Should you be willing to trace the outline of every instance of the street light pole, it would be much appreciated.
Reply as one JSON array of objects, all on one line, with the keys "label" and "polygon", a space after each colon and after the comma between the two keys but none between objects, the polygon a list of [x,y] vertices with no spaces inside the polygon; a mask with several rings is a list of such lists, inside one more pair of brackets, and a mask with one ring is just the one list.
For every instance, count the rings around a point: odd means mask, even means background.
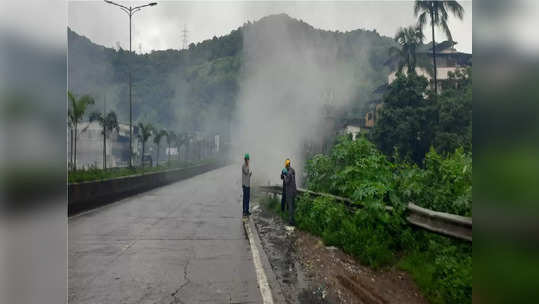
[{"label": "street light pole", "polygon": [[129,148],[129,167],[133,166],[132,156],[133,152],[132,151],[133,147],[132,142],[133,135],[132,124],[132,88],[131,65],[131,60],[130,60],[132,49],[131,50],[132,24],[132,13],[130,10],[129,17],[129,52],[128,69],[128,73],[129,95],[129,117],[130,127]]},{"label": "street light pole", "polygon": [[[116,3],[112,1],[105,0],[106,3],[114,5],[120,7],[120,9],[128,14],[129,18],[129,54],[131,57],[132,47],[132,17],[135,12],[139,11],[143,8],[149,6],[154,6],[158,3],[154,2],[148,4],[135,7],[130,6],[128,7]],[[132,155],[133,153],[132,148],[133,150],[132,140],[133,136],[132,119],[132,84],[131,67],[130,60],[128,60],[129,94],[129,117],[130,125],[129,148],[129,167],[133,167]]]}]

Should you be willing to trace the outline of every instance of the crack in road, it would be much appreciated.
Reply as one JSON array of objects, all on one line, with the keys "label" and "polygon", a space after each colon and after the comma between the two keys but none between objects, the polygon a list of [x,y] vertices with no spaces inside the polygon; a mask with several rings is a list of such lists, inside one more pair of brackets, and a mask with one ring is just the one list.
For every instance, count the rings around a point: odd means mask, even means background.
[{"label": "crack in road", "polygon": [[173,299],[170,303],[170,304],[177,303],[183,303],[180,299],[176,297],[178,293],[180,293],[183,289],[186,286],[191,283],[191,280],[189,279],[188,272],[188,268],[192,257],[189,257],[186,262],[183,269],[184,275],[184,283],[179,286],[179,288],[174,291],[171,295],[173,298]]}]

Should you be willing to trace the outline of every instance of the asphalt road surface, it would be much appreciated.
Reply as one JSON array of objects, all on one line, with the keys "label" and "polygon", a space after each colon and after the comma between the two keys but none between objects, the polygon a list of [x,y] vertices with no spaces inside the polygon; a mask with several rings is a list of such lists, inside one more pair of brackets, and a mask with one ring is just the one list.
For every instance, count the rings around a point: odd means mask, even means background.
[{"label": "asphalt road surface", "polygon": [[122,200],[110,205],[72,217],[68,220],[69,248],[68,272],[69,282],[68,303],[90,303],[94,304],[127,303],[262,303],[248,241],[245,236],[241,218],[241,199],[240,166],[229,166]]}]

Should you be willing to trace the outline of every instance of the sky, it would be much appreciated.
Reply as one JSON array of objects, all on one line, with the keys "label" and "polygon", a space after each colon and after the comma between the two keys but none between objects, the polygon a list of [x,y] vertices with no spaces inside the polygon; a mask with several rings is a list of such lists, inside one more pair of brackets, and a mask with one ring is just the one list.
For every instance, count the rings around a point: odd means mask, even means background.
[{"label": "sky", "polygon": [[[133,16],[132,43],[133,51],[146,53],[152,50],[178,49],[183,47],[182,31],[186,27],[188,43],[194,43],[228,34],[248,21],[252,22],[271,14],[285,13],[294,18],[300,19],[316,28],[327,30],[349,31],[361,28],[370,30],[374,29],[382,35],[393,37],[399,27],[415,24],[417,19],[413,13],[413,1],[295,1],[278,2],[274,1],[157,1],[158,5],[144,8]],[[96,43],[110,47],[116,47],[118,41],[123,49],[129,48],[129,18],[120,8],[101,1],[70,1],[68,7],[68,26],[78,33],[87,37]],[[472,53],[472,1],[458,1],[465,9],[464,20],[459,20],[450,16],[449,24],[454,40],[458,42],[456,50]],[[131,1],[116,1],[125,6],[137,6],[151,2]],[[436,41],[446,40],[445,36],[441,30],[436,30]],[[426,42],[432,41],[430,29],[425,29]]]}]

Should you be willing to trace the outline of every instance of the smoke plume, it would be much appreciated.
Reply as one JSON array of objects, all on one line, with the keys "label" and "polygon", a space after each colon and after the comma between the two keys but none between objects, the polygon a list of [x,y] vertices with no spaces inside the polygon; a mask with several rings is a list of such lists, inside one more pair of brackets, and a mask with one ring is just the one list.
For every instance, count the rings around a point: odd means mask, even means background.
[{"label": "smoke plume", "polygon": [[286,158],[290,158],[292,167],[296,169],[298,184],[302,181],[304,161],[304,145],[310,142],[319,142],[326,132],[325,115],[324,109],[327,105],[340,106],[349,102],[354,92],[352,72],[337,60],[339,52],[333,32],[308,31],[311,27],[305,23],[301,23],[285,15],[265,17],[258,22],[245,26],[243,34],[243,68],[233,135],[234,155],[235,159],[241,159],[244,153],[250,153],[253,170],[256,184],[280,183],[279,175]]}]

